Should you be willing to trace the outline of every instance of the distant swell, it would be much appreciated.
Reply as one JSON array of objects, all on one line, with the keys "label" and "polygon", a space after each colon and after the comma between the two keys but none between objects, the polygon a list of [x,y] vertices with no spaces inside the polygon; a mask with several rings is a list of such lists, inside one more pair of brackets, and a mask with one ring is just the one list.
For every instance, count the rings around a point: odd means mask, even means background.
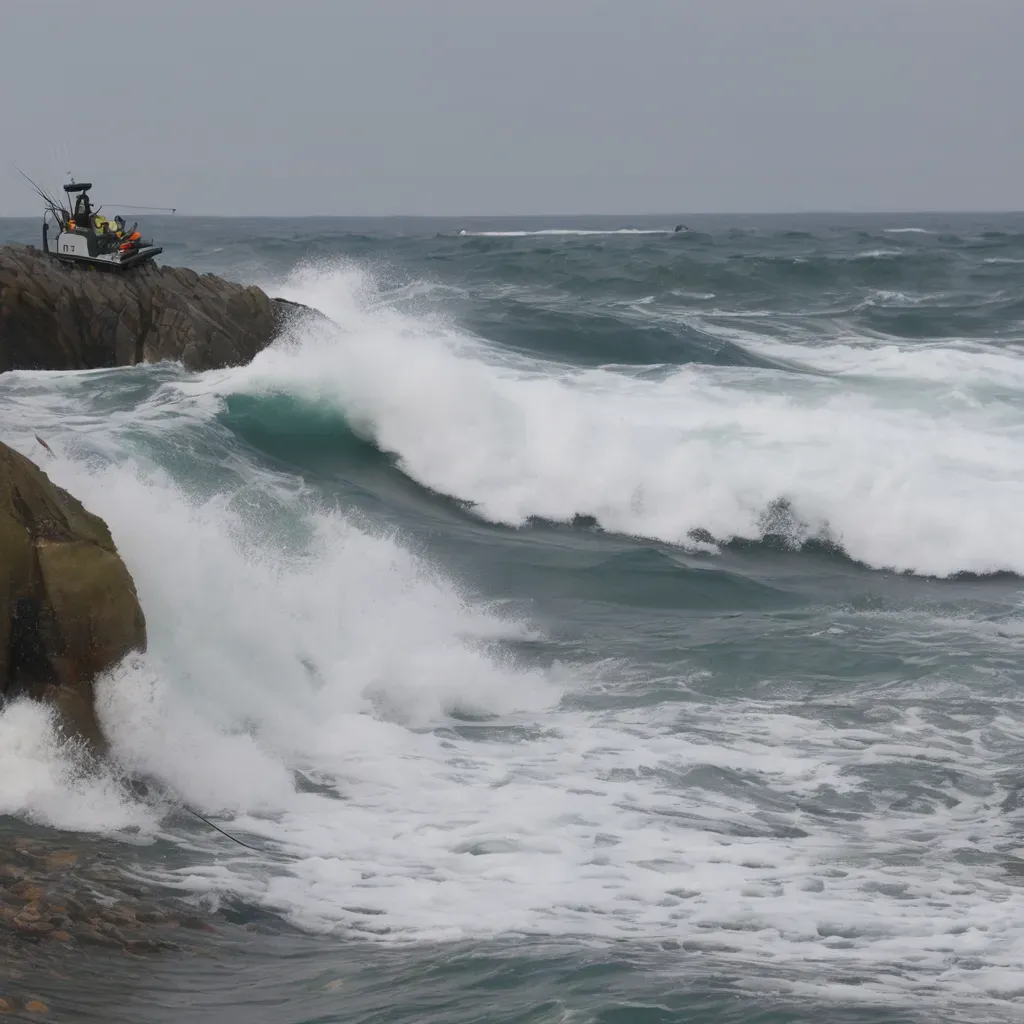
[{"label": "distant swell", "polygon": [[463,230],[459,232],[460,236],[471,237],[512,238],[558,236],[570,237],[575,236],[630,235],[661,235],[672,233],[673,228],[661,229],[646,229],[626,228],[599,230],[601,229],[549,228],[532,231],[520,230],[496,231],[475,231]]}]

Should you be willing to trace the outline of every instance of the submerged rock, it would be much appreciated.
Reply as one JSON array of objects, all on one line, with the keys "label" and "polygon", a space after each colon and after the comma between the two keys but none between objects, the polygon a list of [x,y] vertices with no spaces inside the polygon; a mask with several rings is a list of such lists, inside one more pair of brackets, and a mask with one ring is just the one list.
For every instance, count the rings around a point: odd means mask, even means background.
[{"label": "submerged rock", "polygon": [[95,677],[121,660],[128,652],[146,648],[146,626],[133,581],[117,551],[105,522],[85,509],[78,500],[56,485],[28,459],[0,443],[0,687],[6,699],[24,695],[51,702],[59,709],[68,728],[100,751],[106,747],[95,716],[92,684]]},{"label": "submerged rock", "polygon": [[0,957],[10,960],[20,947],[104,947],[139,956],[178,949],[181,943],[179,930],[195,918],[203,929],[216,934],[218,930],[177,901],[165,896],[127,891],[126,879],[115,867],[94,854],[80,855],[78,851],[53,848],[46,842],[0,836]]},{"label": "submerged rock", "polygon": [[93,369],[167,360],[180,361],[187,369],[199,371],[247,363],[277,336],[291,313],[306,308],[283,299],[271,299],[260,288],[227,282],[213,275],[149,263],[123,272],[103,272],[90,267],[64,265],[31,246],[0,246],[0,372],[17,369],[54,370]]}]

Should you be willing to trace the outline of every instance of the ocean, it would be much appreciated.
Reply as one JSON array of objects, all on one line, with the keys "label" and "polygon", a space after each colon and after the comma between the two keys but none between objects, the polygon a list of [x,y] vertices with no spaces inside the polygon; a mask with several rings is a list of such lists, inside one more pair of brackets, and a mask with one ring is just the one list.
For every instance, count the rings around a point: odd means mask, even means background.
[{"label": "ocean", "polygon": [[[168,262],[246,282],[317,308],[249,366],[194,375],[173,364],[58,374],[19,372],[0,375],[0,435],[106,520],[140,591],[151,644],[98,683],[98,701],[117,764],[84,771],[42,708],[18,701],[0,712],[0,837],[58,845],[103,865],[109,883],[195,915],[194,938],[142,957],[102,948],[21,943],[0,963],[0,996],[45,1000],[51,1020],[265,1024],[432,1022],[448,1024],[753,1024],[1020,1020],[1024,998],[1024,332],[1024,215],[894,215],[401,219],[143,219]],[[0,240],[37,243],[38,222],[6,220]],[[156,781],[145,796],[124,788],[119,771]],[[192,806],[248,849],[182,811]]]}]

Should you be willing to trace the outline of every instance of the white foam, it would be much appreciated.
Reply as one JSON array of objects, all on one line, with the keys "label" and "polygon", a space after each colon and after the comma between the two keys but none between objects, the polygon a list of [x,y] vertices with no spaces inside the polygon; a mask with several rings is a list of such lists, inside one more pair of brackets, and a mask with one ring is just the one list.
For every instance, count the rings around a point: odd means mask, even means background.
[{"label": "white foam", "polygon": [[460,236],[469,237],[505,237],[509,238],[528,237],[561,236],[598,236],[621,235],[661,235],[673,233],[668,229],[640,229],[630,228],[608,229],[586,229],[550,228],[531,231],[519,230],[497,231],[473,231],[463,230],[459,232]]},{"label": "white foam", "polygon": [[919,305],[928,300],[930,296],[919,295],[912,296],[900,291],[884,290],[876,290],[854,308],[858,309],[867,308],[873,306],[892,307],[906,307]]},{"label": "white foam", "polygon": [[760,350],[845,372],[939,378],[950,383],[946,393],[855,387],[819,376],[746,368],[685,366],[656,380],[607,369],[576,370],[503,354],[450,328],[367,307],[363,295],[372,283],[353,269],[296,277],[284,290],[322,309],[342,327],[307,327],[287,343],[263,352],[250,366],[205,384],[223,391],[285,391],[338,407],[358,430],[398,457],[405,472],[429,488],[472,502],[480,516],[515,525],[534,515],[561,521],[589,513],[610,530],[686,544],[689,531],[700,527],[721,538],[759,538],[773,502],[788,501],[797,516],[788,528],[796,541],[825,531],[853,557],[870,565],[942,575],[962,571],[1024,570],[1024,536],[1016,524],[1024,495],[1023,416],[1005,402],[989,407],[984,389],[972,396],[972,379],[1006,388],[1024,382],[1024,361],[1009,350],[913,349],[804,348],[764,340]]},{"label": "white foam", "polygon": [[[382,941],[468,938],[522,933],[618,940],[672,939],[791,972],[815,964],[815,993],[848,975],[872,977],[866,998],[882,1002],[933,997],[1005,1004],[1015,996],[1024,949],[1024,895],[997,863],[1020,843],[999,781],[1024,737],[1018,706],[962,709],[959,732],[933,723],[906,698],[887,700],[888,716],[869,729],[829,724],[836,701],[732,699],[584,713],[571,698],[594,689],[595,680],[581,671],[524,669],[488,646],[531,629],[471,600],[461,587],[401,544],[318,505],[295,481],[243,464],[243,485],[216,496],[187,492],[150,460],[151,439],[191,441],[191,428],[213,429],[218,393],[280,389],[335,404],[427,478],[449,472],[493,512],[567,507],[583,496],[613,521],[677,530],[691,512],[739,524],[784,482],[796,499],[831,511],[844,499],[870,519],[853,538],[939,562],[942,545],[921,528],[927,513],[951,538],[949,562],[1019,549],[979,525],[978,502],[995,502],[990,531],[1004,530],[1005,449],[987,447],[986,418],[934,422],[909,398],[892,407],[821,380],[696,367],[655,382],[603,370],[578,373],[502,354],[441,324],[425,324],[366,302],[367,279],[348,272],[292,281],[291,294],[316,299],[341,321],[341,330],[306,328],[248,368],[184,379],[177,374],[133,416],[112,416],[81,397],[104,378],[4,376],[0,426],[28,452],[41,423],[56,453],[46,470],[107,520],[138,586],[149,624],[150,651],[129,659],[103,683],[101,712],[119,755],[135,769],[161,777],[224,826],[267,841],[266,854],[202,858],[162,879],[191,893],[242,895],[315,930],[350,929]],[[17,703],[0,713],[0,808],[63,827],[101,831],[156,823],[104,781],[79,777],[41,710]],[[953,763],[963,785],[947,784],[928,810],[893,809],[903,794],[878,765],[946,772]],[[815,815],[810,806],[835,794],[856,798],[859,812],[848,820]],[[337,790],[340,800],[294,789],[295,769]],[[499,728],[480,735],[450,719],[453,711],[490,717]],[[631,486],[659,483],[657,520]],[[596,682],[611,690],[633,686],[608,666]]]},{"label": "white foam", "polygon": [[[965,338],[956,338],[939,341],[905,341],[851,334],[829,339],[807,338],[798,343],[714,323],[702,325],[702,329],[769,359],[783,360],[788,364],[846,377],[880,381],[897,380],[926,385],[946,385],[944,390],[929,388],[927,404],[922,403],[918,413],[923,417],[947,411],[941,407],[944,400],[953,397],[969,401],[973,388],[976,399],[987,399],[991,390],[1024,391],[1024,360],[1016,349]],[[984,416],[978,416],[979,425],[984,426]],[[991,427],[1001,426],[997,419]]]},{"label": "white foam", "polygon": [[89,764],[79,747],[58,735],[53,714],[48,708],[27,700],[15,700],[0,709],[0,815],[17,815],[40,824],[76,831],[93,829],[99,824],[102,829],[121,829],[146,825],[148,817],[143,809],[127,800],[126,795],[109,772],[99,770]]},{"label": "white foam", "polygon": [[848,258],[855,261],[859,260],[889,258],[902,256],[904,253],[899,250],[875,249],[858,253]]}]

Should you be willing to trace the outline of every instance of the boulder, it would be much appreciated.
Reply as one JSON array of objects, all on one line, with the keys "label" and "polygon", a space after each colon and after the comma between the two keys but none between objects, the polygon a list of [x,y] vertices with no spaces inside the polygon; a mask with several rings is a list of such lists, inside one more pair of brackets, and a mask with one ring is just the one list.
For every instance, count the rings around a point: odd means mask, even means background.
[{"label": "boulder", "polygon": [[50,370],[93,369],[167,360],[180,361],[187,369],[199,371],[247,363],[277,336],[291,313],[306,308],[282,299],[271,299],[260,288],[231,283],[212,275],[149,263],[120,272],[103,271],[88,266],[63,264],[31,246],[0,245],[0,372],[17,369]]},{"label": "boulder", "polygon": [[85,509],[78,500],[56,485],[31,461],[0,442],[0,689],[7,700],[23,695],[52,702],[58,708],[69,731],[83,738],[98,752],[106,746],[95,716],[92,684],[97,675],[116,664],[129,652],[146,648],[146,625],[132,578],[118,554],[105,522]]}]

